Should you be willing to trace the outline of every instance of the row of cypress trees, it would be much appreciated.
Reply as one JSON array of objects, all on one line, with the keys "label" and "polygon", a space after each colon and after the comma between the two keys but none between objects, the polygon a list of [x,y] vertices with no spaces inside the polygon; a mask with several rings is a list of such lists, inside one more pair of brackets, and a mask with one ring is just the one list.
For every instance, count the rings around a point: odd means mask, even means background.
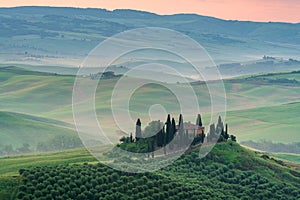
[{"label": "row of cypress trees", "polygon": [[[171,120],[171,116],[172,115],[168,114],[167,119],[165,123],[161,123],[159,120],[158,123],[151,123],[148,125],[155,126],[159,126],[154,128],[154,129],[159,131],[154,135],[146,137],[148,138],[142,136],[141,121],[140,119],[137,119],[136,125],[135,140],[137,142],[147,139],[148,147],[148,152],[154,151],[156,147],[164,148],[165,153],[166,152],[166,148],[165,148],[174,138],[177,132],[178,134],[178,138],[175,142],[170,144],[168,148],[172,149],[174,148],[174,144],[179,148],[183,147],[191,143],[190,139],[190,135],[186,132],[185,131],[184,127],[184,123],[182,114],[179,115],[179,119],[178,126],[176,126],[176,122],[174,116]],[[199,115],[198,113],[196,121],[196,125],[202,127],[202,121],[200,113]],[[204,132],[201,136],[200,140],[198,139],[197,141],[203,142],[205,136]],[[134,142],[131,134],[130,138],[130,142]],[[195,137],[195,135],[192,136]]]},{"label": "row of cypress trees", "polygon": [[[152,121],[142,134],[142,124],[140,119],[137,119],[136,125],[135,140],[131,134],[129,138],[121,140],[125,143],[135,143],[139,147],[142,145],[146,145],[145,152],[152,152],[152,156],[154,157],[154,151],[158,148],[164,148],[165,155],[167,150],[166,148],[167,144],[170,150],[174,149],[174,146],[177,150],[188,147],[190,144],[195,145],[200,143],[204,143],[205,136],[207,136],[207,142],[222,142],[227,141],[230,137],[233,141],[237,141],[236,140],[235,136],[230,136],[228,133],[228,125],[226,124],[225,126],[220,116],[219,116],[217,125],[213,124],[210,125],[210,129],[207,135],[202,131],[202,134],[194,134],[199,130],[195,130],[193,136],[184,128],[184,123],[182,114],[179,115],[178,126],[176,126],[175,118],[168,114],[167,119],[165,123],[161,123],[160,121]],[[201,115],[198,113],[196,120],[196,125],[199,127],[203,127]]]}]

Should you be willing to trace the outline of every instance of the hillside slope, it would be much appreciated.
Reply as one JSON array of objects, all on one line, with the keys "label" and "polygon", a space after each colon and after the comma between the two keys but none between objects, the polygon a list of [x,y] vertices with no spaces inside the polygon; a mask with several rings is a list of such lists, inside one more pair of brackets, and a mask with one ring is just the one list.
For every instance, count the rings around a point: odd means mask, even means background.
[{"label": "hillside slope", "polygon": [[[231,132],[237,135],[240,141],[264,139],[289,143],[294,141],[294,139],[299,137],[298,130],[298,119],[299,103],[288,104],[292,102],[298,102],[300,98],[300,73],[290,72],[280,73],[254,76],[250,76],[233,79],[224,80],[225,89],[227,94],[227,109],[229,110],[227,118]],[[35,116],[41,116],[73,124],[72,105],[72,92],[75,76],[66,76],[30,71],[21,68],[11,67],[0,67],[0,110],[9,112],[22,113]],[[165,106],[172,113],[179,113],[176,99],[172,93],[163,87],[158,87],[154,85],[148,85],[141,88],[135,92],[130,100],[130,109],[134,117],[142,117],[141,114],[148,110],[150,105],[159,104]],[[104,125],[111,133],[115,133],[116,129],[111,127],[112,120],[108,117],[110,114],[110,99],[113,88],[118,80],[117,78],[103,80],[101,89],[97,88],[96,99],[96,110]],[[206,85],[202,83],[200,84],[194,83],[193,87],[197,94],[203,115],[208,115],[210,112],[210,97]],[[185,90],[186,86],[182,83],[175,86]],[[204,124],[209,122],[205,116]],[[288,137],[282,137],[283,132]],[[119,135],[116,136],[118,141]],[[252,128],[249,129],[250,124]]]},{"label": "hillside slope", "polygon": [[300,119],[299,116],[300,102],[286,104],[266,107],[255,108],[228,112],[226,120],[230,122],[231,129],[236,133],[240,141],[245,141],[250,140],[257,141],[264,140],[271,141],[277,143],[291,143],[300,141],[300,133],[299,135],[300,126],[298,123]]},{"label": "hillside slope", "polygon": [[[5,155],[6,154],[25,153],[37,150],[37,145],[39,144],[48,143],[50,146],[50,141],[54,141],[60,138],[61,142],[66,138],[70,139],[73,138],[78,138],[77,133],[70,124],[63,122],[55,120],[17,113],[7,112],[0,111],[0,149],[0,153]],[[21,150],[25,145],[26,149]],[[17,151],[18,147],[20,152]]]},{"label": "hillside slope", "polygon": [[[288,199],[300,199],[300,193],[299,192],[300,174],[299,170],[287,166],[283,166],[274,160],[259,156],[253,152],[245,149],[234,143],[229,142],[217,144],[209,155],[203,159],[199,159],[198,154],[198,149],[186,154],[166,168],[158,171],[142,174],[131,174],[113,170],[102,164],[88,164],[64,165],[32,168],[27,170],[22,170],[22,176],[18,191],[13,191],[13,196],[19,199],[30,199],[35,197],[41,199],[46,199],[50,198],[59,199],[65,199],[69,198],[76,199],[176,199]],[[5,194],[4,190],[1,194]]]}]

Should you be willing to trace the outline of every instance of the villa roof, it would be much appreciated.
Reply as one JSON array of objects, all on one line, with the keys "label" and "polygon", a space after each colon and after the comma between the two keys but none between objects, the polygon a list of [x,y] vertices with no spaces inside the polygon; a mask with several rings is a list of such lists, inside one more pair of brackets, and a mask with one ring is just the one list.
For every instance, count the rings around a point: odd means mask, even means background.
[{"label": "villa roof", "polygon": [[[184,127],[184,130],[198,130],[200,127],[197,125],[193,124],[190,122],[185,122],[183,123]],[[179,127],[177,124],[176,128],[178,129]]]}]

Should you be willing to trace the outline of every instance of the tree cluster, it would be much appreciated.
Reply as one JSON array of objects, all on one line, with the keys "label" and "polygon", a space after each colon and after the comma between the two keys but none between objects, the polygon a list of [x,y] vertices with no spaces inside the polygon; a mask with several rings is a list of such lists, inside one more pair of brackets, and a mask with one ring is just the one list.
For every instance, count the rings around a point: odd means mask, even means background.
[{"label": "tree cluster", "polygon": [[[203,128],[202,118],[200,114],[197,115],[195,127],[193,133],[189,132],[189,130],[184,127],[184,122],[182,114],[179,114],[178,125],[176,125],[176,120],[169,114],[167,117],[166,122],[157,121],[153,121],[149,123],[147,127],[142,132],[142,123],[140,119],[137,119],[135,130],[135,138],[131,133],[129,137],[124,137],[120,139],[121,143],[117,146],[127,151],[139,153],[147,153],[151,152],[151,156],[154,157],[154,151],[158,149],[163,148],[166,155],[168,150],[178,150],[186,148],[191,145],[195,145],[204,143],[206,135]],[[226,123],[225,127],[221,117],[219,117],[217,125],[214,124],[210,125],[210,130],[208,134],[207,141],[210,142],[216,141],[217,142],[226,142],[229,138],[233,141],[236,141],[236,137],[228,134],[228,126]],[[199,135],[199,130],[203,131]]]},{"label": "tree cluster", "polygon": [[[127,151],[143,153],[151,152],[152,157],[154,157],[154,151],[160,148],[164,148],[164,153],[166,154],[168,150],[181,149],[188,146],[192,143],[194,145],[199,143],[203,143],[205,136],[204,132],[199,136],[194,133],[192,135],[184,129],[184,123],[182,114],[179,115],[178,124],[177,126],[175,118],[168,114],[166,122],[157,121],[153,121],[149,123],[147,127],[142,132],[142,124],[140,119],[137,119],[135,131],[135,139],[133,139],[132,132],[129,137],[124,137],[119,140],[123,143],[117,145]],[[202,127],[202,121],[200,113],[197,117],[196,122],[198,126]]]},{"label": "tree cluster", "polygon": [[225,128],[221,116],[219,116],[217,125],[213,124],[210,125],[210,130],[207,137],[207,141],[210,142],[216,142],[214,141],[221,142],[226,142],[230,137],[231,141],[237,142],[236,137],[237,136],[231,135],[229,135],[228,128],[228,124],[225,124]]}]

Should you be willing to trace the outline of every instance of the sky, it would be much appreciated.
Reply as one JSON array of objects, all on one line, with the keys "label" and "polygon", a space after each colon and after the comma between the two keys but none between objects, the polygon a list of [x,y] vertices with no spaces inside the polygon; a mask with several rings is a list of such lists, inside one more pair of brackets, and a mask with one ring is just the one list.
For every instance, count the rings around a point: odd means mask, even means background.
[{"label": "sky", "polygon": [[189,13],[193,13],[225,19],[238,20],[261,21],[269,22],[267,21],[287,22],[300,23],[300,0],[11,0],[7,1],[1,0],[0,7],[8,7],[32,5],[39,6],[47,5],[48,6],[86,7],[103,8],[110,10],[119,9],[131,9],[147,11],[162,14]]}]

